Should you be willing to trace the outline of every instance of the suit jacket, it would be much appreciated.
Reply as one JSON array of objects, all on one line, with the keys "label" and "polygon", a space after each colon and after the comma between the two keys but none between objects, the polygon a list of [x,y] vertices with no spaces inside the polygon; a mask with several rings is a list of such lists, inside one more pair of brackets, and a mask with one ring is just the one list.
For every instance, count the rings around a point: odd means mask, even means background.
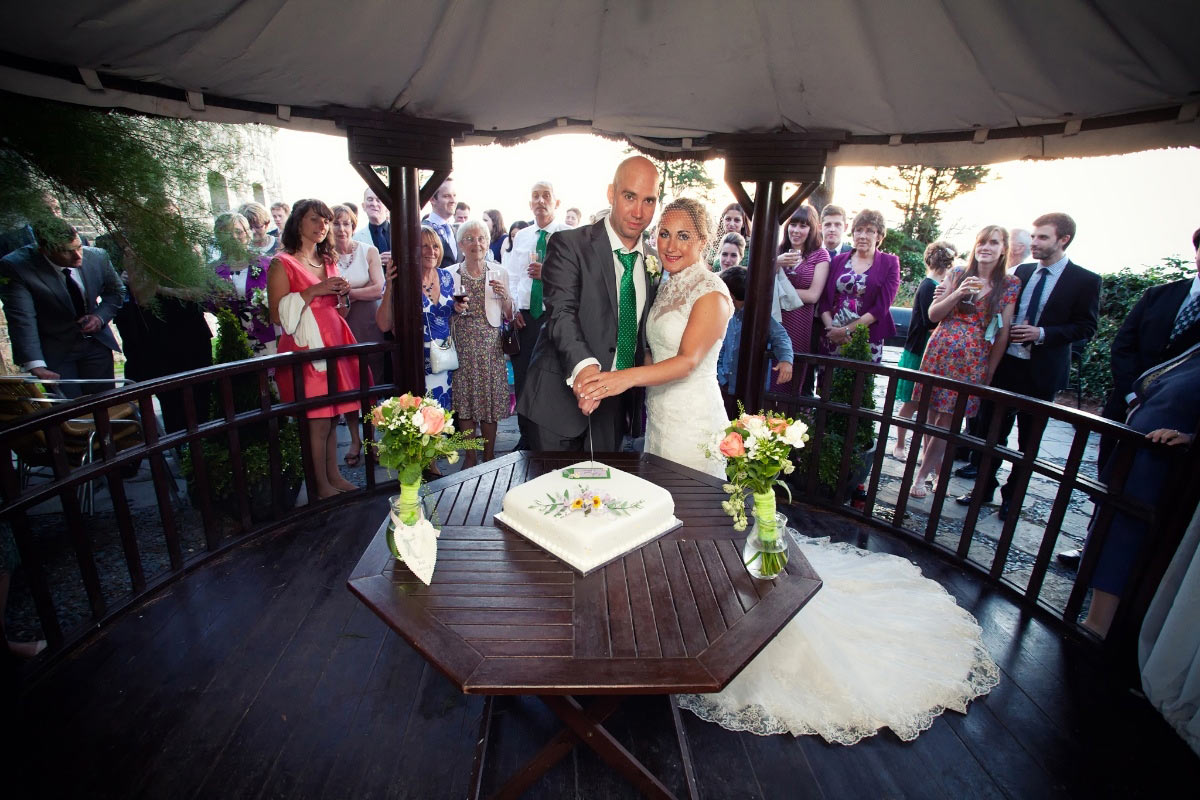
[{"label": "suit jacket", "polygon": [[[76,320],[75,308],[68,293],[61,270],[46,259],[34,244],[17,250],[0,260],[0,294],[10,331],[14,360],[19,366],[34,361],[44,361],[51,370],[67,359],[83,337]],[[85,286],[84,301],[87,313],[96,314],[104,324],[92,337],[115,352],[120,350],[109,324],[123,303],[123,288],[106,252],[100,248],[84,247],[81,271]]]},{"label": "suit jacket", "polygon": [[1126,397],[1133,389],[1134,382],[1144,372],[1154,366],[1176,357],[1200,341],[1200,321],[1196,321],[1173,341],[1168,341],[1177,313],[1188,295],[1194,279],[1190,278],[1148,288],[1124,320],[1113,341],[1110,352],[1110,360],[1113,379],[1113,389],[1103,412],[1105,417],[1124,423],[1127,409]]},{"label": "suit jacket", "polygon": [[[545,320],[533,350],[524,387],[517,405],[518,412],[536,423],[565,437],[577,437],[586,430],[588,421],[566,381],[577,364],[588,358],[595,358],[606,371],[616,356],[618,325],[618,293],[612,251],[605,224],[601,222],[558,232],[549,238],[547,257],[542,271]],[[641,364],[645,347],[645,323],[657,290],[657,283],[646,275],[647,292],[639,324],[638,347],[634,362]],[[601,409],[613,414],[618,405],[610,399],[601,404]]]},{"label": "suit jacket", "polygon": [[[1044,304],[1037,325],[1045,330],[1043,343],[1032,345],[1031,358],[1027,361],[1005,354],[1006,370],[998,371],[994,386],[1045,400],[1052,400],[1057,390],[1069,384],[1071,344],[1076,341],[1090,339],[1097,328],[1101,279],[1099,275],[1069,261]],[[1019,265],[1014,272],[1021,281],[1023,293],[1030,279],[1041,265],[1036,262]]]}]

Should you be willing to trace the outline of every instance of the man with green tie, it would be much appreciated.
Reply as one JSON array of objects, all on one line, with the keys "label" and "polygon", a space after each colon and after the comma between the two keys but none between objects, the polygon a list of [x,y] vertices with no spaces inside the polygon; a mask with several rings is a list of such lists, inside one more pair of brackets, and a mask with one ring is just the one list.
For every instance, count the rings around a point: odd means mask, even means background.
[{"label": "man with green tie", "polygon": [[[545,320],[544,288],[542,270],[551,236],[561,230],[568,230],[569,226],[555,218],[560,202],[555,193],[552,183],[546,180],[538,180],[531,189],[530,206],[535,223],[519,231],[514,239],[512,250],[503,254],[503,264],[509,276],[510,295],[520,312],[514,320],[520,343],[520,353],[513,357],[514,390],[518,399],[522,393],[533,349]],[[524,423],[518,419],[521,435],[516,449],[526,449],[528,445]]]},{"label": "man with green tie", "polygon": [[[656,285],[645,269],[648,252],[641,235],[654,219],[659,197],[657,168],[647,158],[636,156],[621,162],[607,191],[611,210],[600,222],[548,235],[544,263],[530,263],[530,316],[534,318],[540,295],[542,328],[532,352],[524,385],[518,387],[517,407],[525,448],[540,451],[586,451],[590,419],[591,444],[597,452],[619,451],[623,437],[640,415],[640,393],[629,392],[599,401],[580,398],[579,386],[596,371],[626,368],[642,362],[645,316],[653,301]],[[530,227],[519,233],[517,243],[527,234],[537,238],[537,229]],[[515,283],[513,296],[521,298]]]}]

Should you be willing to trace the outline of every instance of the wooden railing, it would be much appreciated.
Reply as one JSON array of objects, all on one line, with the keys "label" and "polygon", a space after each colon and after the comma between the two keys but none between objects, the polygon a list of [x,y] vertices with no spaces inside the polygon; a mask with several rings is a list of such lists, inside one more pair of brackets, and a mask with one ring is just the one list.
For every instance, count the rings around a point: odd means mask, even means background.
[{"label": "wooden railing", "polygon": [[[306,409],[347,401],[358,401],[362,416],[364,441],[371,439],[371,404],[398,391],[393,384],[370,385],[366,358],[359,358],[360,389],[336,392],[337,360],[391,350],[391,344],[381,342],[275,355],[168,376],[93,395],[26,418],[0,432],[0,523],[10,528],[20,557],[22,573],[49,649],[43,665],[136,602],[205,561],[259,533],[310,513],[317,500],[310,494],[308,506],[292,508],[293,495],[285,484],[279,432],[285,417],[301,417]],[[40,504],[57,500],[61,507],[63,524],[75,556],[89,614],[72,625],[63,625],[51,577],[43,563],[43,545],[33,534],[30,512]],[[80,487],[93,481],[106,484],[128,576],[124,591],[102,584],[93,543],[93,526],[80,504]],[[132,517],[124,477],[144,459],[149,462],[167,566],[160,573],[146,575],[136,526],[148,524]],[[269,508],[252,507],[240,433],[250,426],[267,425],[270,495]],[[167,451],[186,452],[190,465],[189,495],[203,530],[203,549],[186,555],[179,517],[188,505],[176,496],[176,480],[167,461]],[[94,418],[99,451],[92,462],[74,466],[65,455],[63,423],[84,418]],[[232,498],[213,498],[202,441],[223,437],[228,445]],[[140,408],[144,434],[142,443],[116,450],[109,411],[128,402]],[[154,396],[180,392],[187,428],[164,435],[155,422]],[[40,434],[49,450],[43,454],[50,479],[22,485],[17,459]],[[338,505],[395,486],[395,480],[376,485],[374,452],[364,447],[366,488],[318,502],[320,507]],[[305,399],[301,365],[320,358],[327,362],[328,394]],[[239,380],[253,379],[258,388],[258,407],[251,411],[235,412],[234,387]],[[272,397],[272,373],[290,365],[295,401],[286,404]],[[306,483],[313,486],[313,466],[307,425],[297,426]],[[196,404],[196,392],[199,387],[209,387],[217,409],[214,420]]]},{"label": "wooden railing", "polygon": [[[306,409],[354,399],[361,407],[364,439],[371,438],[370,404],[397,391],[395,385],[368,385],[365,359],[359,359],[360,389],[336,393],[336,360],[390,349],[390,344],[375,343],[277,355],[170,376],[95,395],[25,419],[0,433],[0,522],[10,527],[23,563],[23,575],[50,651],[33,669],[44,667],[120,612],[201,563],[259,533],[310,513],[395,487],[394,481],[376,485],[373,452],[364,447],[366,487],[334,498],[290,509],[278,434],[285,417],[300,417]],[[1138,432],[1093,415],[1008,393],[897,368],[813,355],[810,364],[854,371],[855,382],[850,404],[829,401],[832,369],[823,369],[816,398],[767,395],[771,407],[812,416],[807,458],[818,462],[832,413],[849,417],[835,486],[822,489],[815,468],[793,481],[803,501],[833,509],[927,546],[1009,592],[1017,603],[1075,626],[1095,564],[1092,555],[1081,564],[1065,603],[1047,602],[1043,593],[1055,545],[1074,492],[1080,492],[1099,508],[1091,537],[1101,543],[1118,508],[1143,520],[1154,534],[1133,574],[1131,597],[1145,598],[1122,606],[1124,631],[1133,630],[1182,532],[1182,524],[1165,525],[1171,509],[1194,508],[1200,495],[1200,448],[1192,448],[1171,492],[1171,505],[1155,509],[1130,501],[1123,493],[1135,449],[1150,446]],[[1024,586],[1004,571],[1013,548],[1018,514],[1008,516],[988,560],[971,548],[980,515],[980,497],[970,505],[957,538],[942,526],[954,451],[959,444],[982,452],[981,474],[997,458],[1016,465],[1012,506],[1020,509],[1033,474],[1055,481],[1057,491]],[[1032,452],[1013,451],[998,442],[999,413],[983,439],[959,433],[969,392],[1029,414],[1035,422],[1037,443],[1051,419],[1070,425],[1075,430],[1065,464],[1055,464]],[[909,458],[893,502],[881,495],[888,432],[896,426],[947,440],[948,447],[923,527],[915,530],[904,525],[905,513],[919,514],[908,498],[918,459]],[[29,516],[34,507],[57,498],[86,598],[87,613],[65,623],[55,590],[74,576],[48,574]],[[128,577],[120,586],[102,586],[91,526],[79,503],[78,488],[88,481],[105,481]],[[166,556],[166,565],[158,574],[146,575],[136,528],[149,523],[133,519],[122,475],[141,460],[148,459]],[[949,429],[928,424],[930,392],[925,389],[915,421],[895,417],[895,387],[900,378],[960,391]],[[239,434],[247,425],[268,426],[270,509],[252,506]],[[174,481],[165,454],[186,445],[191,465],[191,506],[198,514],[204,540],[186,554],[180,517],[189,507],[173,497]],[[330,394],[305,399],[300,368],[291,370],[296,400],[286,404],[272,399],[270,373],[280,367],[297,366],[317,358],[326,359]],[[87,416],[95,418],[101,448],[94,463],[73,467],[64,455],[62,425],[65,420]],[[878,425],[877,444],[869,463],[865,502],[848,506],[855,429],[863,425]],[[201,441],[222,436],[228,444],[233,494],[225,508],[212,495]],[[22,486],[15,462],[23,442],[37,434],[45,435],[52,454],[49,480]],[[1080,473],[1089,435],[1106,433],[1121,444],[1108,485]],[[144,442],[118,451],[114,445],[108,410],[127,401],[137,404],[146,423]],[[154,423],[153,397],[182,391],[186,428],[162,435]],[[257,382],[259,403],[253,411],[234,412],[234,383],[248,376]],[[868,375],[887,381],[882,410],[862,409]],[[194,392],[199,386],[211,386],[220,413],[209,422],[196,406]],[[313,467],[307,427],[299,425],[305,480],[313,486]]]},{"label": "wooden railing", "polygon": [[[1146,544],[1132,571],[1126,596],[1138,600],[1122,603],[1107,642],[1111,647],[1128,645],[1200,496],[1200,447],[1169,454],[1182,461],[1172,486],[1164,487],[1164,502],[1154,509],[1125,495],[1124,489],[1136,451],[1145,447],[1166,451],[1166,446],[1148,442],[1140,432],[1095,415],[985,386],[969,386],[954,380],[901,368],[815,355],[806,357],[811,369],[818,369],[817,397],[767,393],[767,407],[811,419],[806,463],[818,464],[822,449],[831,446],[827,432],[831,413],[848,417],[847,432],[842,438],[837,485],[822,487],[815,467],[793,481],[805,502],[833,509],[934,549],[1009,593],[1020,607],[1049,614],[1083,633],[1077,624],[1104,541],[1116,511],[1128,513],[1146,525]],[[1011,464],[1011,508],[993,548],[972,547],[981,517],[982,493],[976,490],[958,532],[947,531],[944,512],[957,447],[965,447],[981,453],[980,486],[997,459]],[[1085,496],[1096,510],[1087,537],[1092,546],[1074,576],[1065,603],[1047,599],[1044,590],[1063,524],[1076,492]],[[1023,584],[1012,579],[1006,570],[1013,548],[1020,517],[1032,477],[1037,474],[1058,485],[1037,546]],[[915,530],[903,524],[907,514],[921,512],[909,497],[917,469],[916,439],[928,435],[947,441],[923,527]],[[881,500],[888,435],[893,428],[907,429],[913,438],[894,500]],[[857,486],[850,486],[856,429],[871,424],[878,428],[865,483],[865,499],[846,505]],[[1108,483],[1081,473],[1090,436],[1111,436],[1116,444]],[[1005,408],[1028,415],[1034,426],[1029,452],[1013,450],[997,439]],[[1066,462],[1060,465],[1040,456],[1042,438],[1051,420],[1070,426],[1073,430]],[[973,395],[996,404],[990,428],[980,439],[962,432],[968,398]],[[948,429],[931,424],[930,401],[932,387],[951,388],[959,393]],[[903,378],[923,387],[915,418],[897,417],[896,383]],[[850,370],[855,375],[850,403],[829,401],[834,369]],[[869,375],[886,382],[880,410],[862,408]]]}]

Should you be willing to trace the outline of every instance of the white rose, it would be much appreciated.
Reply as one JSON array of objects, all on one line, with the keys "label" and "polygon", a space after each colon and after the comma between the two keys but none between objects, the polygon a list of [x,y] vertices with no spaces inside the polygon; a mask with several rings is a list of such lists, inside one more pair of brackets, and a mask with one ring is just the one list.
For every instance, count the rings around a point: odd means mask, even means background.
[{"label": "white rose", "polygon": [[797,421],[787,427],[784,436],[784,441],[789,445],[796,448],[803,447],[807,430],[807,426],[802,422]]},{"label": "white rose", "polygon": [[425,424],[423,415],[420,412],[419,407],[412,415],[410,418],[411,423],[422,433],[426,433],[427,429]]},{"label": "white rose", "polygon": [[764,421],[755,417],[751,417],[745,421],[745,427],[750,437],[755,438],[768,438],[770,434],[769,429]]}]

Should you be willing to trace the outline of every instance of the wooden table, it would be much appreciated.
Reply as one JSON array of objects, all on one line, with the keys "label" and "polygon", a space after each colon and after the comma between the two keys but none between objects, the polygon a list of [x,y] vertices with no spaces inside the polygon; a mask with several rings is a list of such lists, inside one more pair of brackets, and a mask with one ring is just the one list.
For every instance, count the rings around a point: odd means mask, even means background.
[{"label": "wooden table", "polygon": [[[601,726],[626,696],[640,694],[710,693],[720,691],[820,588],[821,580],[793,545],[785,574],[773,582],[752,580],[740,561],[745,534],[736,532],[719,505],[725,497],[719,480],[660,458],[627,453],[598,455],[596,459],[669,488],[684,526],[584,577],[522,537],[492,524],[506,490],[542,473],[578,462],[578,455],[515,453],[429,484],[427,506],[442,529],[433,583],[427,587],[388,552],[382,525],[348,580],[349,589],[464,692],[487,695],[471,784],[473,798],[480,790],[495,695],[536,695],[566,726],[511,778],[495,796],[515,798],[581,741],[649,797],[673,797],[672,793]],[[696,794],[689,750],[674,700],[670,701],[690,796]],[[594,696],[586,707],[575,696]]]}]

